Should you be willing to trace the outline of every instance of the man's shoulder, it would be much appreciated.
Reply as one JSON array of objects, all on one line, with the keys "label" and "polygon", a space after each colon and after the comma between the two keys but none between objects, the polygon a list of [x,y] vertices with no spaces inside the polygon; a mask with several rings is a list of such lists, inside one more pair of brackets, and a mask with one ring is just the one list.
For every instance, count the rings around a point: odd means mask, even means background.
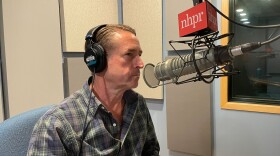
[{"label": "man's shoulder", "polygon": [[42,119],[47,119],[52,117],[61,119],[66,117],[73,116],[73,114],[79,114],[80,112],[84,112],[84,111],[86,108],[86,96],[84,95],[83,94],[81,90],[77,91],[68,97],[64,99],[61,103],[54,106],[45,113],[42,117]]}]

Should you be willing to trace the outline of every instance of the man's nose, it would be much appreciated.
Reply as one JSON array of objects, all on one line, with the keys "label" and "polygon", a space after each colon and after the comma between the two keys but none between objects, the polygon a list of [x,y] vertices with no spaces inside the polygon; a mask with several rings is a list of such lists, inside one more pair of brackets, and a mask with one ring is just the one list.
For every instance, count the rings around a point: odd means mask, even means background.
[{"label": "man's nose", "polygon": [[144,63],[141,57],[139,55],[138,58],[136,62],[136,64],[137,68],[143,69],[142,68],[144,67]]}]

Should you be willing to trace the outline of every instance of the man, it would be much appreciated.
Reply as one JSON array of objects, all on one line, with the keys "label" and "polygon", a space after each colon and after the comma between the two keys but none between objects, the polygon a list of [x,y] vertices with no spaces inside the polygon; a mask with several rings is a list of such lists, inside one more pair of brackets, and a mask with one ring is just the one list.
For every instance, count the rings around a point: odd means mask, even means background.
[{"label": "man", "polygon": [[108,155],[112,156],[155,155],[159,155],[159,145],[151,118],[144,98],[139,94],[131,90],[137,87],[140,74],[140,70],[144,65],[141,58],[142,52],[139,41],[133,28],[125,25],[100,25],[90,30],[86,36],[85,53],[85,61],[92,73],[92,77],[89,78],[88,82],[84,84],[83,88],[64,100],[60,105],[56,106],[47,112],[38,122],[35,126],[31,138],[27,155]]}]

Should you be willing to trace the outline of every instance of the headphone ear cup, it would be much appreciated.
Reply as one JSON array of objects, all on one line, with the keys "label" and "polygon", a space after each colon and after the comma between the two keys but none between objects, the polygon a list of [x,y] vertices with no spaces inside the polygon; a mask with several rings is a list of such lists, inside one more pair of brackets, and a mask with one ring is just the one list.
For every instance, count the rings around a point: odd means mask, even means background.
[{"label": "headphone ear cup", "polygon": [[104,49],[98,42],[97,44],[96,37],[97,33],[101,28],[106,27],[106,24],[102,25],[100,25],[90,29],[86,35],[85,49],[84,60],[91,72],[98,73],[102,71],[106,68],[107,64],[106,54]]},{"label": "headphone ear cup", "polygon": [[96,52],[96,57],[97,63],[95,69],[95,73],[97,73],[101,72],[105,69],[107,65],[106,54],[103,47],[100,44],[96,43],[95,43],[92,48],[96,51],[95,54]]},{"label": "headphone ear cup", "polygon": [[96,43],[90,44],[92,43],[88,43],[87,45],[86,43],[86,50],[84,56],[84,60],[91,72],[93,72],[98,73],[102,71],[106,68],[107,64],[106,55],[103,48],[100,44]]}]

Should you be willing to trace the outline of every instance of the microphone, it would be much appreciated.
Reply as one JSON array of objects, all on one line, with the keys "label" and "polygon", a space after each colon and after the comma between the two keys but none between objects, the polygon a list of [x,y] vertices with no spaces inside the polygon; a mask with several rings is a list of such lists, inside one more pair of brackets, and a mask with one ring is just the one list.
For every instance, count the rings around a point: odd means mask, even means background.
[{"label": "microphone", "polygon": [[233,58],[242,54],[258,48],[261,46],[261,42],[254,42],[252,43],[248,43],[233,47],[225,46],[216,46],[209,49],[205,49],[195,52],[195,60],[193,60],[193,54],[189,54],[182,56],[166,60],[167,61],[160,62],[155,66],[152,64],[147,64],[144,68],[143,74],[144,80],[149,87],[153,88],[157,87],[160,81],[164,81],[169,80],[185,75],[191,74],[197,71],[195,67],[194,62],[195,61],[199,71],[205,70],[229,63],[233,60]]}]

